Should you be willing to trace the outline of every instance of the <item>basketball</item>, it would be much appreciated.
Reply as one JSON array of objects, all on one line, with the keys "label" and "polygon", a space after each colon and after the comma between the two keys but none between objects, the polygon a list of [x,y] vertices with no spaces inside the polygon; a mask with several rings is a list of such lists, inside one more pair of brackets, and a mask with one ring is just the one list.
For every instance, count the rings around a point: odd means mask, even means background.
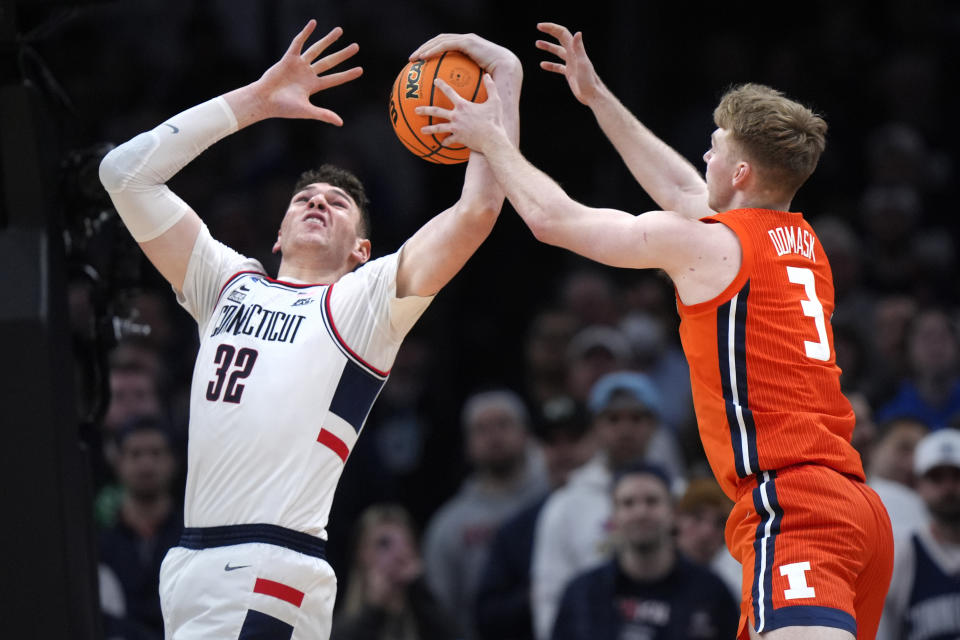
[{"label": "basketball", "polygon": [[465,162],[469,158],[470,149],[462,145],[444,146],[442,140],[450,134],[425,135],[421,131],[422,127],[432,124],[435,118],[416,114],[415,109],[419,106],[436,106],[447,109],[452,108],[451,102],[434,84],[434,79],[438,77],[445,81],[464,98],[476,102],[484,102],[488,96],[482,81],[483,71],[472,59],[457,51],[448,51],[437,57],[409,62],[398,75],[391,92],[389,103],[389,117],[395,133],[406,148],[416,155],[431,162],[442,164],[453,164]]}]

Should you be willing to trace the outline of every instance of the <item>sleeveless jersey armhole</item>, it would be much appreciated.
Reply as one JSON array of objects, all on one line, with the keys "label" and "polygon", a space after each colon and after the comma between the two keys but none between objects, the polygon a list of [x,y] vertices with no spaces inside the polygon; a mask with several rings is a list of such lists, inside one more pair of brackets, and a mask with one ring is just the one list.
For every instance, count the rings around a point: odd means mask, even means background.
[{"label": "sleeveless jersey armhole", "polygon": [[723,291],[713,298],[705,301],[688,305],[683,303],[675,286],[674,291],[678,309],[686,313],[694,314],[713,309],[730,300],[746,283],[752,271],[754,255],[752,243],[744,240],[746,235],[735,220],[723,220],[719,214],[715,216],[709,216],[699,219],[704,222],[716,224],[722,224],[729,228],[737,236],[741,250],[741,265],[734,279]]}]

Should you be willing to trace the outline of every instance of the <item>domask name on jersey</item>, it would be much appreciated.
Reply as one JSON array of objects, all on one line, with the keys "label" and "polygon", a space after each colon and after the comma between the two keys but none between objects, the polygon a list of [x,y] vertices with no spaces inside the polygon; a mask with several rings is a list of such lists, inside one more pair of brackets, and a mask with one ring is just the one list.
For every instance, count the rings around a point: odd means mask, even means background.
[{"label": "domask name on jersey", "polygon": [[221,308],[219,316],[213,324],[213,329],[209,337],[214,337],[222,333],[237,335],[241,334],[265,340],[269,342],[288,342],[293,344],[305,316],[266,308],[259,304],[246,305],[242,304],[228,304]]},{"label": "domask name on jersey", "polygon": [[781,226],[767,232],[779,257],[789,253],[796,253],[816,262],[814,250],[815,237],[803,227]]}]

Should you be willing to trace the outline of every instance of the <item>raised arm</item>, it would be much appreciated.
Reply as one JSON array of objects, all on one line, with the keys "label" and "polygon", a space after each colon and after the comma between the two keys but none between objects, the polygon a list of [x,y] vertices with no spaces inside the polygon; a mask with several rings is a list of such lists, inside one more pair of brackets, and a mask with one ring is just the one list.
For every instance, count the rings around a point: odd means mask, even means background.
[{"label": "raised arm", "polygon": [[685,303],[701,301],[719,293],[734,277],[739,267],[740,249],[735,235],[723,225],[703,223],[672,211],[655,211],[636,216],[619,210],[591,208],[573,200],[551,178],[528,162],[507,135],[500,120],[497,87],[489,77],[484,77],[489,98],[484,104],[473,104],[461,98],[441,79],[434,82],[452,101],[454,108],[420,107],[418,112],[445,120],[423,129],[428,134],[451,132],[450,142],[463,144],[484,155],[511,203],[537,238],[543,242],[565,248],[607,265],[632,268],[661,268],[671,276]]},{"label": "raised arm", "polygon": [[315,119],[339,126],[343,122],[335,112],[312,105],[309,98],[315,93],[357,78],[363,71],[358,67],[337,73],[325,74],[332,68],[355,54],[359,46],[353,44],[327,56],[320,55],[343,34],[339,26],[304,50],[304,46],[317,23],[312,19],[293,40],[282,58],[253,83],[182,112],[150,131],[141,134],[113,150],[101,162],[100,177],[121,218],[150,261],[177,290],[182,289],[191,254],[202,223],[194,210],[164,184],[182,168],[218,140],[257,121],[273,117]]},{"label": "raised arm", "polygon": [[[401,254],[397,277],[397,296],[417,295],[424,296],[435,294],[452,279],[490,233],[502,207],[504,195],[486,159],[480,154],[472,153],[467,164],[461,196],[453,206],[431,219],[406,242]],[[469,56],[491,75],[501,95],[498,105],[498,115],[503,123],[505,137],[515,142],[519,134],[519,99],[522,81],[522,68],[518,58],[510,51],[473,34],[441,34],[423,44],[411,55],[411,59],[424,59],[436,56],[447,50],[459,50]]]},{"label": "raised arm", "polygon": [[572,35],[564,26],[546,22],[537,24],[538,30],[555,38],[556,42],[536,40],[537,47],[558,57],[563,62],[541,61],[541,68],[564,76],[576,98],[591,109],[603,132],[613,145],[637,181],[659,206],[695,219],[714,213],[707,205],[707,189],[703,177],[691,163],[655,135],[634,116],[601,81],[585,50],[581,32]]}]

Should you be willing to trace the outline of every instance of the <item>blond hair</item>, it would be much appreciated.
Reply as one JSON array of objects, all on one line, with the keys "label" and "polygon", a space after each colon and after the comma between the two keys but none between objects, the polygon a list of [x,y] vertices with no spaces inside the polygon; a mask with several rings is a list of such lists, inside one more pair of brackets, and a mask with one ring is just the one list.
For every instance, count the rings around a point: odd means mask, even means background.
[{"label": "blond hair", "polygon": [[823,118],[808,108],[785,97],[783,93],[764,85],[748,83],[733,88],[727,91],[714,111],[714,120],[717,126],[730,132],[730,137],[757,166],[759,177],[769,186],[786,193],[794,193],[813,172],[825,147],[827,126]]}]

